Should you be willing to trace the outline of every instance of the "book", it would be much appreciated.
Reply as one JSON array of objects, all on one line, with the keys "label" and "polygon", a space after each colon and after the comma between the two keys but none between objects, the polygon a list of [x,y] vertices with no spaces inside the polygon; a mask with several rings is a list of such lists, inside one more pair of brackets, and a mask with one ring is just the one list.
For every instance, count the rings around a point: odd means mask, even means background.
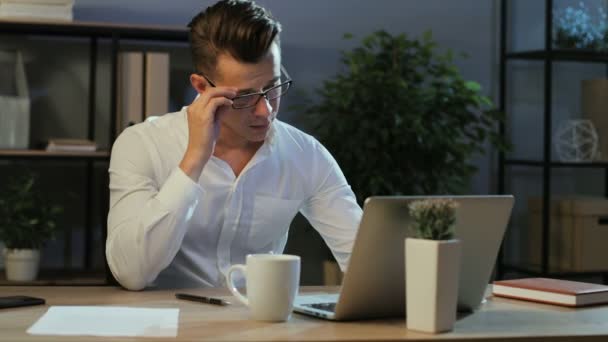
[{"label": "book", "polygon": [[132,125],[142,122],[144,117],[143,102],[144,63],[144,54],[140,51],[127,51],[125,52],[120,52],[118,57],[117,76],[118,82],[116,92],[117,90],[117,113],[116,130],[118,136],[124,129]]},{"label": "book", "polygon": [[46,147],[46,151],[53,152],[65,151],[78,152],[93,152],[97,150],[97,146],[95,142],[85,139],[50,139]]},{"label": "book", "polygon": [[494,281],[492,293],[497,296],[538,302],[573,307],[608,303],[608,286],[588,283],[546,278],[526,278],[522,279],[499,281]]},{"label": "book", "polygon": [[12,2],[0,1],[0,18],[43,19],[48,19],[64,21],[72,21],[73,17],[73,3],[57,4],[50,3],[50,4],[31,2]]},{"label": "book", "polygon": [[116,131],[118,135],[129,126],[142,122],[149,117],[166,114],[169,110],[170,57],[168,53],[160,52],[127,51],[119,53],[118,65],[117,110]]},{"label": "book", "polygon": [[170,66],[170,58],[168,53],[160,52],[147,52],[145,56],[144,89],[144,108],[145,118],[152,116],[166,114],[169,110],[169,96]]},{"label": "book", "polygon": [[12,3],[29,4],[50,5],[74,5],[74,0],[0,0],[0,3]]}]

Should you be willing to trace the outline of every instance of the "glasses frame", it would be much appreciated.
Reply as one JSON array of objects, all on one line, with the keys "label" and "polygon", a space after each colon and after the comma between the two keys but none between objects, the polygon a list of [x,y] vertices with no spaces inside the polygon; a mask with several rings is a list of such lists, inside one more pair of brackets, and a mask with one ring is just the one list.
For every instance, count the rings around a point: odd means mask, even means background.
[{"label": "glasses frame", "polygon": [[[283,65],[281,65],[281,72],[286,76],[287,80],[275,86],[273,86],[264,91],[258,92],[239,95],[231,99],[233,101],[240,98],[254,96],[258,96],[257,100],[253,104],[245,106],[239,107],[235,106],[233,102],[232,107],[234,109],[243,109],[255,107],[263,96],[268,101],[274,100],[281,97],[286,94],[292,85],[293,81],[287,72]],[[272,99],[268,97],[268,93],[277,88],[284,86],[287,85],[287,91],[276,97]],[[213,82],[206,76],[202,73],[198,72],[196,73],[201,76],[213,87],[217,87],[214,82]]]}]

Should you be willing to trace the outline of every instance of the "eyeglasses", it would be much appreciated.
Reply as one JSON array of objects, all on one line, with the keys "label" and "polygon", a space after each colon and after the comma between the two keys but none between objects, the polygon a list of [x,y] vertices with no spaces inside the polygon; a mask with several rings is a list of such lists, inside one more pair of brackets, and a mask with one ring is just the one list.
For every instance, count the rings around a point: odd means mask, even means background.
[{"label": "eyeglasses", "polygon": [[[281,69],[282,73],[286,76],[287,80],[279,85],[273,86],[261,92],[251,93],[237,96],[232,99],[233,102],[232,107],[235,109],[242,109],[256,106],[259,101],[262,97],[269,101],[277,99],[287,93],[293,82],[284,67],[281,64]],[[200,75],[205,78],[205,80],[213,87],[217,86],[207,77],[201,73],[197,73]]]}]

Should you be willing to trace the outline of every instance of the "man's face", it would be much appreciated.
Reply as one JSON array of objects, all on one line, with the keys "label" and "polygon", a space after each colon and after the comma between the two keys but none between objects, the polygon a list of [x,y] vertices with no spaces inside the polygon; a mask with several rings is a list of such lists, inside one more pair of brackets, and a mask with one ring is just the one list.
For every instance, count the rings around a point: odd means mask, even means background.
[{"label": "man's face", "polygon": [[[212,79],[216,86],[234,87],[238,89],[237,96],[264,91],[281,83],[280,58],[280,49],[277,44],[273,43],[268,54],[258,63],[252,64],[242,63],[237,61],[229,55],[223,54],[219,56],[215,74],[216,79]],[[254,107],[239,109],[225,106],[221,108],[220,123],[220,139],[240,140],[247,143],[252,142],[263,142],[267,136],[272,122],[276,116],[280,103],[280,98],[268,101],[263,96]]]}]

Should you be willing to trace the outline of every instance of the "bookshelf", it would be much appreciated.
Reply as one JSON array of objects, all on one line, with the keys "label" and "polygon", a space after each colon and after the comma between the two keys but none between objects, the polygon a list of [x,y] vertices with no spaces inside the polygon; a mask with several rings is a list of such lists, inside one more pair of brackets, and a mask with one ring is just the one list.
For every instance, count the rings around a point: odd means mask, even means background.
[{"label": "bookshelf", "polygon": [[[135,41],[146,45],[183,48],[188,41],[188,32],[185,27],[178,27],[90,22],[67,22],[12,20],[4,20],[0,21],[0,37],[10,36],[33,36],[37,39],[71,40],[77,38],[85,44],[88,54],[86,77],[86,112],[82,114],[86,119],[86,130],[83,137],[93,141],[103,138],[98,135],[100,130],[109,143],[104,149],[93,152],[51,152],[37,149],[9,150],[0,148],[0,168],[10,165],[39,165],[44,164],[46,168],[66,166],[82,168],[85,174],[84,191],[80,195],[84,209],[83,233],[80,242],[83,246],[83,267],[76,269],[68,267],[50,270],[42,269],[39,279],[28,285],[70,284],[68,285],[112,283],[113,279],[105,261],[105,247],[94,246],[94,237],[101,234],[101,239],[105,245],[107,227],[106,223],[109,201],[107,171],[103,176],[102,182],[95,178],[95,168],[107,169],[109,163],[111,146],[116,137],[117,115],[118,60],[124,44]],[[109,119],[100,123],[104,126],[96,127],[98,112],[98,91],[107,91],[109,95]],[[73,249],[71,232],[66,232],[61,238],[65,240],[63,248],[64,260],[72,260]],[[93,268],[94,257],[93,252],[94,247],[103,252],[96,256],[101,257],[106,268],[101,273]],[[109,74],[102,75],[99,66],[102,54],[109,57]],[[100,76],[109,78],[109,89],[97,89]],[[0,277],[0,285],[8,284],[3,273]],[[93,212],[100,213],[101,222],[95,220]],[[94,194],[102,192],[101,198],[93,198]],[[102,232],[93,230],[100,227]]]},{"label": "bookshelf", "polygon": [[[604,283],[608,285],[608,270],[580,271],[564,270],[555,265],[551,265],[550,256],[551,242],[552,224],[551,201],[556,197],[553,187],[555,180],[554,169],[574,170],[597,169],[603,173],[603,185],[596,187],[603,192],[603,197],[608,197],[608,162],[566,162],[556,161],[552,156],[552,139],[554,110],[559,109],[553,101],[556,90],[553,85],[555,69],[559,66],[557,62],[596,63],[604,65],[608,64],[608,53],[578,49],[566,50],[553,47],[553,11],[556,0],[540,0],[544,5],[544,14],[537,19],[544,21],[543,49],[516,51],[509,51],[508,37],[513,28],[509,26],[512,0],[500,0],[500,63],[499,76],[500,80],[499,97],[500,110],[506,111],[507,123],[515,114],[507,102],[509,89],[508,84],[508,65],[514,61],[535,61],[542,72],[542,108],[541,119],[542,131],[538,132],[542,142],[542,156],[536,159],[518,159],[501,151],[498,160],[498,193],[506,193],[511,191],[508,183],[512,180],[506,175],[509,169],[517,168],[537,171],[540,176],[541,222],[541,239],[538,248],[540,256],[540,265],[507,262],[502,246],[497,265],[497,279],[504,279],[506,273],[513,272],[530,276],[565,278],[591,278],[600,277]],[[507,132],[506,124],[500,126],[500,134],[505,136]],[[525,196],[517,199],[523,203],[527,200]],[[598,220],[604,225],[603,217]]]}]

